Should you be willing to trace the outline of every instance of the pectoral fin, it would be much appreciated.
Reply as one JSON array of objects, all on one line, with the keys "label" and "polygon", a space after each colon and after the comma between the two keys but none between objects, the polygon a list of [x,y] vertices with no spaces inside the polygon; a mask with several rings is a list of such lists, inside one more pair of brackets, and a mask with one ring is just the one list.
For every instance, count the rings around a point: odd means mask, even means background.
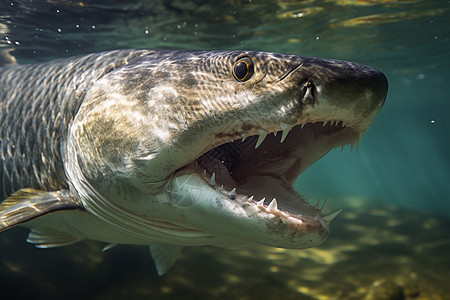
[{"label": "pectoral fin", "polygon": [[160,276],[165,274],[172,266],[178,257],[184,247],[184,246],[173,245],[167,244],[151,244],[150,247],[151,254],[156,266],[157,271]]},{"label": "pectoral fin", "polygon": [[79,209],[79,210],[83,210],[82,206],[71,194],[68,190],[64,190],[52,192],[48,192],[29,188],[25,188],[18,191],[12,195],[0,204],[0,231],[2,231],[21,224],[34,219],[54,212]]},{"label": "pectoral fin", "polygon": [[66,233],[55,230],[46,229],[42,230],[32,229],[29,234],[27,238],[27,242],[33,244],[38,248],[49,248],[65,246],[73,244],[81,240],[75,238],[70,235]]}]

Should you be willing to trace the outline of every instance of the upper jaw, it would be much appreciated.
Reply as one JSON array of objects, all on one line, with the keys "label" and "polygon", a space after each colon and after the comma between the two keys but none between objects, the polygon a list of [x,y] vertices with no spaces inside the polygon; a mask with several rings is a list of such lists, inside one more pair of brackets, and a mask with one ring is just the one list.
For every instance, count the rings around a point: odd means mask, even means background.
[{"label": "upper jaw", "polygon": [[287,134],[282,131],[234,140],[214,148],[197,158],[192,165],[196,172],[202,174],[205,182],[214,188],[219,187],[225,196],[235,197],[236,194],[257,201],[266,198],[263,202],[267,205],[275,198],[277,198],[280,209],[295,214],[309,215],[314,217],[322,216],[319,211],[310,205],[292,188],[292,184],[303,171],[333,148],[349,144],[353,148],[360,137],[360,132],[352,128],[344,126],[342,122],[326,122],[321,122],[301,124],[288,129],[291,131]]},{"label": "upper jaw", "polygon": [[[350,113],[346,110],[338,110],[323,99],[317,101],[320,94],[311,81],[306,81],[301,88],[300,101],[304,109],[297,111],[288,111],[287,116],[296,116],[297,120],[292,125],[284,121],[290,117],[277,115],[270,120],[257,120],[253,125],[248,121],[244,124],[233,123],[234,127],[223,128],[214,142],[185,167],[182,172],[196,172],[203,180],[203,184],[212,187],[226,201],[232,201],[255,208],[259,214],[275,215],[294,226],[303,225],[316,228],[327,226],[334,216],[326,218],[317,207],[311,205],[292,188],[292,184],[302,172],[332,149],[349,144],[353,150],[370,125],[371,121]],[[333,119],[327,118],[334,115]]]}]

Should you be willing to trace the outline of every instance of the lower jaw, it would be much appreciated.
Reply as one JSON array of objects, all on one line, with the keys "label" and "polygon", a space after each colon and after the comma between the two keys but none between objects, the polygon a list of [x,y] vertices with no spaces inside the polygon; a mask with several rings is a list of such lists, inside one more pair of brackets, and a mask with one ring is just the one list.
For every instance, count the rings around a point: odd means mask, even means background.
[{"label": "lower jaw", "polygon": [[281,178],[275,178],[269,175],[253,175],[238,183],[233,179],[226,168],[222,169],[216,169],[211,175],[192,164],[186,170],[197,173],[203,178],[205,184],[207,184],[223,194],[225,198],[245,202],[251,200],[267,206],[276,198],[279,210],[295,215],[308,216],[314,218],[322,215],[320,210],[308,203],[298,192],[294,190],[291,183],[285,181]]},{"label": "lower jaw", "polygon": [[265,199],[263,204],[268,205],[273,199],[277,199],[278,209],[287,212],[297,215],[308,215],[312,217],[319,216],[320,212],[306,201],[298,192],[293,189],[291,185],[279,179],[268,176],[255,176],[247,179],[245,183],[237,187],[237,193],[245,195],[248,197],[254,196],[255,201],[260,201],[261,199]]},{"label": "lower jaw", "polygon": [[[214,235],[220,235],[224,228],[235,227],[236,231],[226,233],[235,240],[242,240],[250,243],[294,249],[308,248],[320,244],[325,238],[328,232],[328,221],[321,211],[308,203],[296,192],[290,187],[280,183],[278,179],[267,176],[248,178],[247,183],[237,187],[238,192],[231,196],[231,191],[216,185],[214,188],[208,181],[210,178],[198,172],[190,165],[177,171],[172,178],[170,188],[173,193],[169,195],[180,195],[180,200],[175,205],[182,206],[190,205],[200,199],[189,200],[189,195],[193,196],[198,195],[200,184],[202,187],[204,199],[213,199],[211,213],[215,215],[215,223],[205,226],[198,227]],[[198,226],[199,218],[195,217],[191,219]],[[253,196],[249,195],[255,190],[255,184],[259,187]],[[190,192],[184,187],[191,187],[196,186]],[[277,204],[273,205],[273,197],[277,199]],[[255,229],[255,224],[259,224],[259,230]],[[233,210],[233,207],[241,207],[242,209]],[[216,231],[214,226],[218,226],[220,230]],[[254,234],[245,235],[255,230]],[[265,198],[262,202],[258,197]],[[217,203],[223,201],[223,206]],[[247,230],[241,231],[247,226]],[[243,240],[242,236],[247,236]]]}]

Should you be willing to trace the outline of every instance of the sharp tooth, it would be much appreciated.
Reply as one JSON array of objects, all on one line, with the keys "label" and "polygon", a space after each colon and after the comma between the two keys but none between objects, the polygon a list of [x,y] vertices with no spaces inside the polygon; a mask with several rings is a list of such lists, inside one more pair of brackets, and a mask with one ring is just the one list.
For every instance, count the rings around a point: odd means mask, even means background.
[{"label": "sharp tooth", "polygon": [[261,200],[257,202],[257,206],[263,206],[264,204],[265,198],[262,198]]},{"label": "sharp tooth", "polygon": [[229,193],[229,198],[231,199],[235,199],[236,195],[236,188],[232,188],[234,189]]},{"label": "sharp tooth", "polygon": [[357,153],[360,147],[363,135],[362,131],[359,135],[358,143],[356,151]]},{"label": "sharp tooth", "polygon": [[282,134],[280,141],[280,143],[283,143],[287,136],[289,132],[288,129],[287,131],[283,131]]},{"label": "sharp tooth", "polygon": [[301,127],[301,129],[303,129],[306,123],[304,123],[300,125]]},{"label": "sharp tooth", "polygon": [[255,150],[256,149],[262,144],[265,139],[267,135],[267,134],[264,130],[260,130],[258,131],[259,135],[259,136],[255,146]]},{"label": "sharp tooth", "polygon": [[253,194],[252,196],[247,199],[250,201],[254,201],[253,197],[254,198]]},{"label": "sharp tooth", "polygon": [[270,212],[274,212],[278,211],[276,198],[273,198],[273,199],[268,206],[267,209]]},{"label": "sharp tooth", "polygon": [[292,128],[294,126],[284,123],[280,123],[280,126],[282,130],[282,135],[280,141],[280,143],[284,143],[283,142],[286,138],[289,132]]},{"label": "sharp tooth", "polygon": [[322,124],[323,127],[325,127],[328,122],[329,121],[323,121]]},{"label": "sharp tooth", "polygon": [[332,223],[330,222],[334,220],[332,219],[335,219],[342,211],[342,209],[339,210],[327,216],[324,216],[324,218],[327,222],[328,223]]},{"label": "sharp tooth", "polygon": [[358,141],[355,141],[351,143],[351,150],[352,152],[354,148],[357,142]]},{"label": "sharp tooth", "polygon": [[216,187],[215,174],[215,172],[214,172],[211,177],[209,181],[209,185],[213,187]]},{"label": "sharp tooth", "polygon": [[207,174],[206,169],[204,169],[203,174],[204,177],[207,177]]},{"label": "sharp tooth", "polygon": [[321,209],[319,210],[322,211],[324,209],[327,203],[327,197],[325,197],[323,205]]},{"label": "sharp tooth", "polygon": [[247,137],[247,135],[246,134],[242,134],[241,136],[242,140],[240,141],[244,142]]},{"label": "sharp tooth", "polygon": [[318,209],[320,204],[320,198],[319,198],[314,206],[317,210]]}]

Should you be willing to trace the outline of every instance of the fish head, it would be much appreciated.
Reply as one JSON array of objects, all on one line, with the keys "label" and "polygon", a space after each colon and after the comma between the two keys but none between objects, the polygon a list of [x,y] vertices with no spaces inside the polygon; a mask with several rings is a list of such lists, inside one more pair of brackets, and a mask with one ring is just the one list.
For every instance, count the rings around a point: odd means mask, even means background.
[{"label": "fish head", "polygon": [[[387,91],[387,79],[381,72],[366,66],[342,61],[272,53],[241,51],[159,51],[142,57],[107,74],[92,86],[72,125],[68,150],[69,168],[79,170],[68,175],[75,183],[73,188],[80,194],[88,182],[90,191],[85,200],[87,208],[96,206],[89,202],[93,193],[136,215],[177,225],[177,232],[171,242],[189,244],[188,238],[182,237],[183,229],[205,233],[204,238],[194,243],[230,245],[259,244],[287,248],[305,248],[319,245],[327,237],[332,216],[325,216],[319,207],[310,204],[291,186],[303,171],[332,149],[349,144],[353,147],[368,129],[383,106]],[[82,182],[74,177],[83,178]]]}]

